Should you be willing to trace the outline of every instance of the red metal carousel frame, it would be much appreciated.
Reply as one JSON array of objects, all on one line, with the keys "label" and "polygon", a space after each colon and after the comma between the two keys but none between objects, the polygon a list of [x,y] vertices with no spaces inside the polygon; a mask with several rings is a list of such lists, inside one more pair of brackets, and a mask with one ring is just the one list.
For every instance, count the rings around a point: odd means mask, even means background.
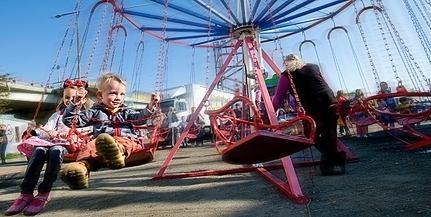
[{"label": "red metal carousel frame", "polygon": [[[253,36],[242,35],[235,44],[221,67],[214,80],[208,88],[207,92],[191,117],[190,120],[169,154],[168,155],[157,174],[153,178],[153,180],[171,179],[215,175],[222,175],[236,173],[249,172],[256,171],[266,179],[273,184],[282,192],[288,196],[293,202],[300,204],[306,204],[310,202],[309,198],[303,194],[294,169],[294,165],[289,155],[288,156],[281,158],[281,165],[276,165],[259,167],[255,167],[248,165],[239,168],[223,170],[211,170],[194,172],[171,174],[165,175],[165,172],[172,161],[182,142],[186,137],[194,121],[196,120],[197,116],[207,102],[209,97],[219,81],[222,79],[228,65],[240,47],[245,45],[248,51],[242,50],[249,53],[252,63],[254,67],[258,84],[262,87],[262,92],[263,100],[266,106],[271,125],[277,123],[275,112],[270,99],[268,91],[265,87],[264,80],[259,62],[256,54],[258,49],[254,40]],[[263,58],[272,69],[279,75],[282,73],[277,66],[271,59],[265,51],[261,50]],[[269,170],[282,167],[286,176],[286,180],[283,180],[271,173]],[[356,160],[357,158],[343,145],[341,141],[338,141],[338,145],[341,150],[346,151],[350,160]],[[318,160],[313,162],[305,162],[302,164],[294,164],[298,166],[304,166],[317,164]]]}]

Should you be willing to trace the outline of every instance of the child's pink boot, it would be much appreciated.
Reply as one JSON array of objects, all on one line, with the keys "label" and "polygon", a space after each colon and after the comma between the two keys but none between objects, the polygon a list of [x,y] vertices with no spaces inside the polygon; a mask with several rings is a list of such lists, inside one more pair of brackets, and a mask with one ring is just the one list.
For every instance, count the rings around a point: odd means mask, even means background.
[{"label": "child's pink boot", "polygon": [[20,194],[19,196],[13,203],[6,211],[4,214],[5,216],[9,216],[14,215],[19,213],[27,207],[34,198],[33,194]]},{"label": "child's pink boot", "polygon": [[31,202],[25,210],[24,213],[25,216],[32,216],[37,214],[41,212],[42,210],[50,200],[50,194],[48,193],[44,194],[40,193],[38,193]]}]

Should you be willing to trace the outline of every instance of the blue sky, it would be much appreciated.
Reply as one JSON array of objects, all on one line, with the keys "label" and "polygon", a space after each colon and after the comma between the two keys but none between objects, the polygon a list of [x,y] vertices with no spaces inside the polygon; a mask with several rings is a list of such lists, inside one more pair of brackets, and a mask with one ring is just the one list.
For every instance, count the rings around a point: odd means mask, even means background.
[{"label": "blue sky", "polygon": [[[0,36],[0,73],[10,73],[20,80],[44,83],[50,78],[51,82],[70,75],[70,65],[64,73],[65,58],[69,56],[72,63],[76,55],[76,45],[71,46],[66,42],[56,62],[56,57],[68,25],[73,16],[66,16],[56,19],[54,15],[73,11],[76,1],[72,0],[63,1],[53,0],[38,1],[24,0],[2,0],[0,4],[0,25],[2,29]],[[334,90],[343,89],[353,90],[359,88],[376,92],[376,86],[373,71],[362,39],[355,21],[355,13],[352,6],[335,17],[333,22],[328,21],[302,33],[280,40],[285,56],[289,53],[299,53],[299,45],[305,39],[314,41],[316,48],[309,43],[302,45],[302,57],[309,62],[320,63],[323,72]],[[400,55],[381,16],[383,30],[389,49],[385,49],[385,44],[374,14],[371,10],[361,14],[361,21],[377,76],[383,81],[387,81],[394,90],[396,83],[395,78],[397,74],[409,89],[424,85],[423,77],[417,69],[419,68],[425,76],[430,77],[429,69],[430,61],[427,57],[403,1],[384,1],[388,14],[413,57],[414,61],[403,62]],[[160,41],[149,35],[144,35],[144,67],[138,80],[133,74],[137,49],[142,34],[129,25],[127,29],[128,34],[124,51],[123,74],[129,82],[129,86],[139,87],[140,90],[151,91],[155,89],[158,71]],[[106,40],[103,34],[99,35],[97,45],[95,42],[101,18],[102,6],[92,17],[92,22],[88,22],[91,8],[96,1],[85,0],[80,15],[79,29],[81,36],[88,23],[90,27],[82,57],[82,74],[91,78],[97,77],[104,54],[104,44]],[[163,76],[169,87],[190,83],[193,48],[175,44],[169,44],[167,74]],[[196,48],[194,66],[196,83],[205,84],[207,79],[211,82],[214,76],[213,53],[207,60],[207,48]],[[334,24],[347,28],[354,48],[353,52],[345,35],[340,29],[331,33],[331,42],[334,49],[335,57],[332,54],[327,35]],[[407,0],[411,4],[425,34],[430,35],[430,29],[415,6],[413,0]],[[124,37],[119,39],[115,54],[116,60],[111,71],[118,71]],[[278,42],[268,42],[262,46],[269,54],[275,49]],[[281,53],[275,53],[275,60],[280,66],[281,60]],[[426,4],[422,13],[431,12],[431,5]],[[59,70],[51,70],[55,63],[61,66]],[[417,70],[405,70],[410,63]],[[361,70],[366,82],[361,82]],[[362,4],[358,3],[357,7],[361,10]],[[360,62],[356,64],[354,54]],[[207,66],[211,71],[206,73]],[[313,49],[317,49],[318,57]],[[66,54],[70,48],[70,55]],[[339,71],[343,75],[341,80]],[[369,1],[365,0],[367,6]],[[338,64],[334,63],[336,58]]]}]

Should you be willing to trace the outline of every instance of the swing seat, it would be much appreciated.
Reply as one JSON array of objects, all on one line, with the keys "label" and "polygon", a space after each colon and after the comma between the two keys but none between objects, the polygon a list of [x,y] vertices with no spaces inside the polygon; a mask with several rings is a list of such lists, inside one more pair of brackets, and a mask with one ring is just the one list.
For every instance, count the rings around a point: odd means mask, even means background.
[{"label": "swing seat", "polygon": [[397,119],[397,122],[401,125],[409,125],[418,123],[424,120],[426,118],[424,117],[417,117],[413,118],[401,118]]},{"label": "swing seat", "polygon": [[188,133],[186,136],[186,138],[191,139],[196,139],[197,137],[197,135],[196,134]]},{"label": "swing seat", "polygon": [[[33,151],[35,147],[33,147],[24,142],[23,142],[18,145],[17,146],[17,150],[28,159],[30,159],[32,155]],[[70,153],[65,154],[63,158],[63,162],[66,163],[75,162],[76,160],[77,154],[78,156],[79,151],[75,151]]]},{"label": "swing seat", "polygon": [[186,135],[186,137],[185,138],[193,140],[194,139],[198,138],[198,136],[200,132],[203,129],[200,126],[198,127],[192,127]]},{"label": "swing seat", "polygon": [[149,163],[153,161],[154,157],[153,153],[148,149],[142,149],[135,152],[132,152],[125,162],[125,167],[129,167],[141,165]]},{"label": "swing seat", "polygon": [[274,132],[267,132],[262,131],[258,132],[255,132],[238,141],[234,144],[227,147],[222,153],[222,161],[232,164],[250,164],[261,163],[269,161],[276,160],[300,151],[315,144],[312,140],[306,138],[272,133]]},{"label": "swing seat", "polygon": [[352,122],[357,126],[366,126],[371,125],[377,122],[376,121],[374,118],[370,117],[367,118],[362,120],[357,120]]}]

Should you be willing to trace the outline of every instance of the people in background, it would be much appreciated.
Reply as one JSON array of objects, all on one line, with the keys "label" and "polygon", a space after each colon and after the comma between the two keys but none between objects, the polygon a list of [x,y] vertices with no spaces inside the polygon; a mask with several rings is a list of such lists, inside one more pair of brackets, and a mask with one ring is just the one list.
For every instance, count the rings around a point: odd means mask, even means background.
[{"label": "people in background", "polygon": [[346,132],[345,136],[351,136],[350,130],[347,124],[347,117],[352,107],[351,102],[348,96],[344,95],[344,93],[342,90],[338,90],[336,98],[337,102],[336,111],[338,115],[338,117],[341,121],[341,124],[339,124],[339,134],[343,136]]},{"label": "people in background", "polygon": [[[385,133],[388,133],[388,131],[389,129],[389,132],[394,133],[393,130],[395,126],[395,121],[396,121],[393,115],[390,115],[390,113],[395,113],[396,111],[396,102],[394,97],[385,97],[387,98],[380,99],[377,101],[378,105],[378,110],[388,114],[379,114],[379,118],[381,122],[382,120],[384,127],[385,125]],[[390,94],[391,90],[386,82],[382,81],[380,84],[380,89],[378,93],[379,94]]]},{"label": "people in background", "polygon": [[[199,112],[198,115],[193,123],[193,124],[190,130],[191,132],[189,133],[194,133],[196,134],[196,138],[195,139],[191,139],[188,141],[192,143],[192,146],[203,146],[203,141],[204,131],[203,126],[204,128],[205,122],[203,117]],[[186,121],[189,122],[192,116],[195,112],[196,111],[196,107],[192,107],[191,110],[191,114],[187,117]]]},{"label": "people in background", "polygon": [[361,89],[357,89],[356,88],[355,93],[354,99],[364,100],[365,98],[363,91]]},{"label": "people in background", "polygon": [[8,139],[6,133],[6,125],[2,124],[0,126],[0,152],[1,162],[2,164],[6,164],[6,150],[8,143]]},{"label": "people in background", "polygon": [[178,121],[179,121],[177,116],[175,107],[171,106],[170,106],[168,111],[166,115],[166,122],[167,126],[171,128],[172,127],[177,127],[174,125],[176,125]]},{"label": "people in background", "polygon": [[[353,106],[351,110],[352,115],[354,115],[353,119],[354,119],[357,121],[364,120],[369,117],[367,110],[364,105],[362,100],[358,99],[355,98],[353,101]],[[366,126],[356,125],[357,135],[358,138],[367,138],[368,136],[368,126]]]},{"label": "people in background", "polygon": [[[185,116],[182,116],[180,121],[177,127],[178,130],[177,131],[178,133],[177,138],[179,138],[179,135],[183,132],[186,127],[188,123]],[[186,147],[188,146],[188,139],[186,138],[182,141],[182,145]]]}]

